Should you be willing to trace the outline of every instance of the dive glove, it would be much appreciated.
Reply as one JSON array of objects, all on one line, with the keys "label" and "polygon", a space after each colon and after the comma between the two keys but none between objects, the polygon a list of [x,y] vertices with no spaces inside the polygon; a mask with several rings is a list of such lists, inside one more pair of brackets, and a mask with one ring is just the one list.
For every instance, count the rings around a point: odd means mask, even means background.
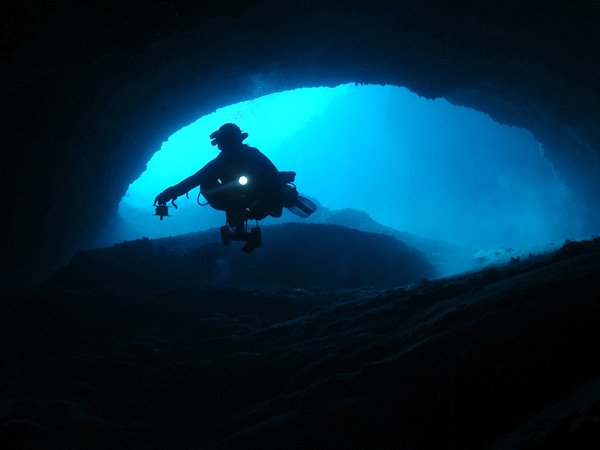
[{"label": "dive glove", "polygon": [[165,190],[157,196],[154,202],[154,205],[159,204],[159,205],[163,205],[167,203],[168,201],[177,199],[177,195],[174,192],[173,186]]}]

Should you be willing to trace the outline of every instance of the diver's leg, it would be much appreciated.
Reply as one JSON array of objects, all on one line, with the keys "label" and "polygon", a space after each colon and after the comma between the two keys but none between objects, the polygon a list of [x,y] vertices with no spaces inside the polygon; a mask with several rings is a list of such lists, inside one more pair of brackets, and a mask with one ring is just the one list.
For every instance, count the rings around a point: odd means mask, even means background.
[{"label": "diver's leg", "polygon": [[226,219],[229,226],[239,233],[246,231],[244,225],[245,220],[244,211],[236,209],[234,210],[226,210]]}]

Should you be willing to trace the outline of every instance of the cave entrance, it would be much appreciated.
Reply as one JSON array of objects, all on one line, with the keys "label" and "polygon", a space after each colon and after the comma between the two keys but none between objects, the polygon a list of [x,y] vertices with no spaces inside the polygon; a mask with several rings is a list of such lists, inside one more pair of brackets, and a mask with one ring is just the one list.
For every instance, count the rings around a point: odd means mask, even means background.
[{"label": "cave entrance", "polygon": [[172,135],[148,163],[146,171],[130,187],[120,204],[119,213],[123,219],[121,228],[112,241],[145,237],[153,238],[192,232],[219,226],[225,222],[223,213],[196,204],[197,189],[191,192],[189,201],[182,197],[171,219],[162,221],[152,215],[154,197],[161,191],[194,173],[219,153],[210,143],[209,134],[225,122],[234,122],[250,135],[245,142],[260,149],[282,170],[296,170],[298,190],[330,209],[353,208],[367,212],[373,219],[385,225],[424,237],[442,240],[476,249],[497,247],[538,245],[579,235],[576,204],[543,155],[543,150],[528,131],[498,124],[486,115],[468,108],[455,106],[443,99],[427,100],[399,87],[342,85],[336,88],[309,88],[275,94],[220,109]]}]

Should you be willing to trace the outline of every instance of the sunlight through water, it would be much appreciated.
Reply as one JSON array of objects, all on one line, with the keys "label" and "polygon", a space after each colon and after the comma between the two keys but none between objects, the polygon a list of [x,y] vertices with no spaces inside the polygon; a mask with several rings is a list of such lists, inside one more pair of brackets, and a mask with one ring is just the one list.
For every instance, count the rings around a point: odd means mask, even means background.
[{"label": "sunlight through water", "polygon": [[345,85],[335,88],[308,88],[274,94],[220,109],[173,134],[147,164],[147,169],[130,187],[120,205],[119,212],[123,219],[120,234],[113,240],[165,236],[216,227],[224,224],[224,213],[200,206],[195,201],[198,189],[191,191],[189,200],[179,197],[177,210],[171,209],[170,221],[160,221],[152,215],[155,195],[193,174],[219,153],[210,144],[209,135],[224,123],[233,122],[250,135],[244,142],[261,150],[279,169],[297,171],[296,183],[300,192],[330,209],[354,208],[365,211],[375,220],[385,225],[424,237],[443,240],[473,248],[490,248],[502,245],[529,245],[564,239],[578,234],[577,204],[543,155],[540,146],[527,130],[498,124],[486,115],[468,108],[455,106],[443,99],[427,100],[399,87]]}]

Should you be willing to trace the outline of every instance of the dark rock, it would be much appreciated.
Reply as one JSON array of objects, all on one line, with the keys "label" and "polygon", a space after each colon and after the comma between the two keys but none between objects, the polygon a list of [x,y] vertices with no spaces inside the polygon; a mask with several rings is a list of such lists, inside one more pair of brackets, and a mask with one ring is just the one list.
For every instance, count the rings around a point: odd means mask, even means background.
[{"label": "dark rock", "polygon": [[[396,289],[365,288],[340,291],[269,288],[246,290],[179,284],[154,292],[117,287],[75,288],[63,277],[38,290],[3,299],[0,305],[2,408],[0,412],[0,444],[5,448],[293,448],[497,448],[541,449],[600,444],[598,432],[600,363],[597,357],[600,314],[600,240],[571,243],[554,253],[446,279],[423,281]],[[133,244],[145,256],[148,242]]]},{"label": "dark rock", "polygon": [[390,236],[368,233],[332,225],[287,223],[282,225],[263,228],[263,247],[249,255],[240,251],[239,246],[225,247],[216,242],[197,245],[215,236],[214,232],[198,233],[183,237],[153,241],[146,239],[127,242],[110,247],[77,253],[68,266],[60,270],[52,277],[51,284],[77,289],[109,286],[142,292],[161,290],[180,283],[245,287],[273,287],[337,289],[350,289],[369,285],[380,288],[390,288],[412,283],[426,276],[434,276],[434,270],[422,253]]}]

